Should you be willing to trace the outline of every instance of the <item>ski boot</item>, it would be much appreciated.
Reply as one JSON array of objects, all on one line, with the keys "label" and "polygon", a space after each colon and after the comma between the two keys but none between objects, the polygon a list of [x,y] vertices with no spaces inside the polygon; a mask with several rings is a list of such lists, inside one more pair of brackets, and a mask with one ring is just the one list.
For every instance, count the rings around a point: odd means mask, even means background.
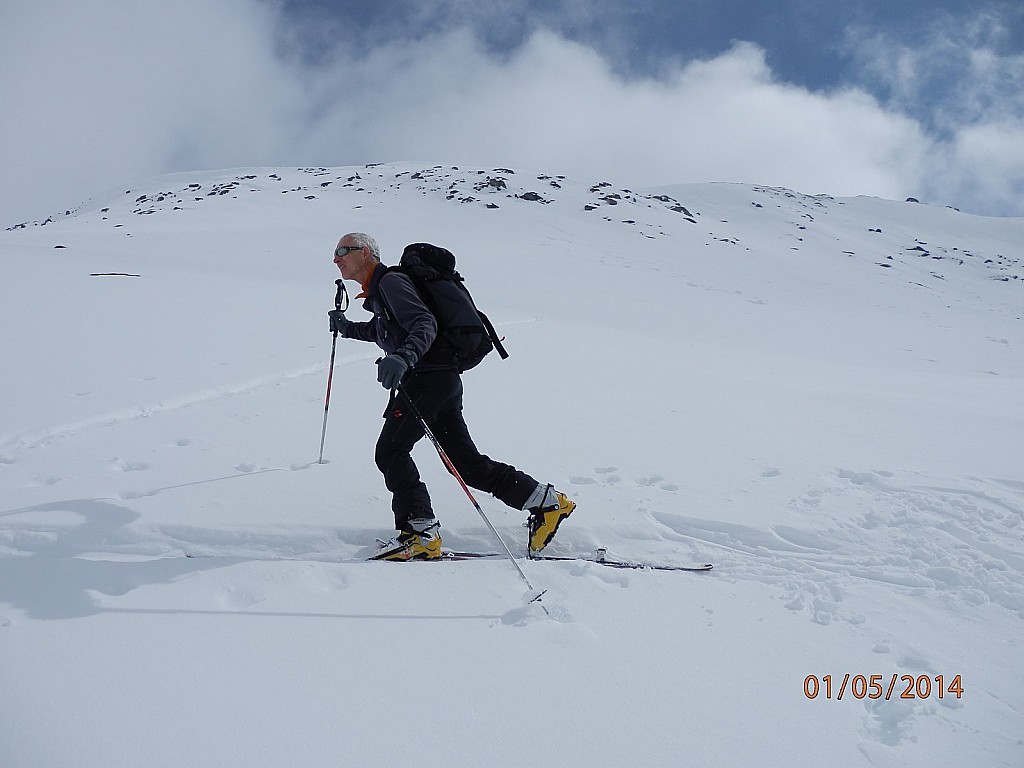
[{"label": "ski boot", "polygon": [[369,559],[376,560],[396,560],[400,561],[430,559],[439,559],[442,555],[442,540],[439,532],[440,524],[436,519],[409,520],[406,527],[401,530],[396,537],[387,542],[383,542],[381,548]]},{"label": "ski boot", "polygon": [[551,541],[562,521],[572,513],[576,505],[564,494],[554,489],[550,484],[544,488],[542,501],[529,509],[530,514],[527,524],[529,531],[529,553],[539,552]]}]

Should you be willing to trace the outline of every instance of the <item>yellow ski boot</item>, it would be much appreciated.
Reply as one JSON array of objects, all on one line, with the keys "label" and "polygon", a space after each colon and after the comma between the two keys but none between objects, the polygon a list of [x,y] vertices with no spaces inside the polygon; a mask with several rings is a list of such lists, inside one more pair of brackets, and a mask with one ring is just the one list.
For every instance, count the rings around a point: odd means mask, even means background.
[{"label": "yellow ski boot", "polygon": [[400,561],[430,559],[439,559],[442,555],[442,540],[439,532],[440,524],[435,520],[416,520],[408,522],[409,528],[401,531],[396,537],[383,544],[376,554],[369,558],[375,560],[396,560]]},{"label": "yellow ski boot", "polygon": [[572,513],[576,505],[564,494],[555,490],[550,484],[546,490],[544,501],[540,504],[530,509],[530,516],[528,520],[529,536],[529,549],[531,553],[540,551],[551,541],[561,523]]}]

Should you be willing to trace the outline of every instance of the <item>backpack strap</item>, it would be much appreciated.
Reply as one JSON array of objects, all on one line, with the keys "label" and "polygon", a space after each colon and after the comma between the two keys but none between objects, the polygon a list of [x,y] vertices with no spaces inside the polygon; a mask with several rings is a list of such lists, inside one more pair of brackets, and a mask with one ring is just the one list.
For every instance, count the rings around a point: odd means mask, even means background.
[{"label": "backpack strap", "polygon": [[477,312],[481,319],[494,348],[498,353],[501,359],[506,359],[510,356],[503,346],[491,322],[484,312],[477,309]]},{"label": "backpack strap", "polygon": [[491,322],[484,312],[477,307],[473,298],[465,284],[464,280],[458,272],[454,272],[455,280],[457,284],[467,296],[479,316],[490,339],[495,349],[498,353],[501,359],[507,359],[509,356],[502,343]]}]

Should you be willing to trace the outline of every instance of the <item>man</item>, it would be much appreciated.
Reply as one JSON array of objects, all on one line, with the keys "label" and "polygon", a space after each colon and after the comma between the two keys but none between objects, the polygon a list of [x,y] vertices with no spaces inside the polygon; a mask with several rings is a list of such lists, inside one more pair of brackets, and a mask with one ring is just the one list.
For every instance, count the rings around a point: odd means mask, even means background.
[{"label": "man", "polygon": [[342,310],[330,310],[330,329],[346,338],[375,342],[386,354],[378,363],[378,381],[391,392],[383,427],[375,448],[375,461],[391,494],[397,536],[382,546],[375,558],[392,560],[433,559],[442,556],[440,528],[426,488],[410,455],[414,444],[424,436],[424,429],[403,398],[409,397],[464,480],[470,486],[489,493],[513,508],[529,511],[530,551],[538,551],[548,544],[560,524],[573,511],[575,504],[550,484],[541,483],[511,465],[497,462],[477,451],[462,415],[463,382],[454,361],[424,359],[438,333],[436,319],[422,300],[411,280],[404,274],[381,265],[379,248],[374,238],[362,233],[349,233],[340,239],[333,258],[343,278],[360,284],[365,308],[374,315],[368,322],[349,321]]}]

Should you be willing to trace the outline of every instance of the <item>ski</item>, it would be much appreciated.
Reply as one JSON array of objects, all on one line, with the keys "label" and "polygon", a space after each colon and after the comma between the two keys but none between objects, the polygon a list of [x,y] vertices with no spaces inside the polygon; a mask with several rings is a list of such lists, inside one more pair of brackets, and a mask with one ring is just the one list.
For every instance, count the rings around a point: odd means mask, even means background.
[{"label": "ski", "polygon": [[[619,569],[677,571],[702,572],[713,570],[713,564],[709,563],[685,564],[658,564],[634,561],[608,559],[604,549],[598,549],[596,554],[592,556],[580,555],[547,555],[531,553],[527,556],[527,560],[571,562],[575,561],[588,562]],[[505,556],[501,553],[493,552],[484,553],[457,551],[445,551],[442,555],[441,561],[448,560],[456,561],[474,559],[493,559]]]},{"label": "ski", "polygon": [[622,569],[674,571],[705,572],[713,569],[713,564],[709,563],[685,564],[659,564],[631,561],[612,560],[599,556],[589,557],[578,555],[572,556],[539,555],[533,554],[528,558],[532,560],[557,561],[581,561],[594,563],[605,566]]},{"label": "ski", "polygon": [[[712,563],[679,564],[661,564],[627,560],[609,559],[600,548],[595,555],[548,555],[531,553],[523,559],[535,561],[574,562],[586,562],[618,569],[705,572],[713,569]],[[445,549],[440,558],[428,559],[398,560],[385,560],[373,557],[365,558],[326,560],[321,561],[342,564],[347,564],[371,562],[430,562],[435,563],[474,560],[507,559],[507,554],[500,552],[482,552],[449,550]],[[317,561],[317,558],[300,556],[236,555],[218,555],[201,553],[185,553],[185,557],[191,559],[220,559],[246,561],[251,560],[284,561]]]}]

